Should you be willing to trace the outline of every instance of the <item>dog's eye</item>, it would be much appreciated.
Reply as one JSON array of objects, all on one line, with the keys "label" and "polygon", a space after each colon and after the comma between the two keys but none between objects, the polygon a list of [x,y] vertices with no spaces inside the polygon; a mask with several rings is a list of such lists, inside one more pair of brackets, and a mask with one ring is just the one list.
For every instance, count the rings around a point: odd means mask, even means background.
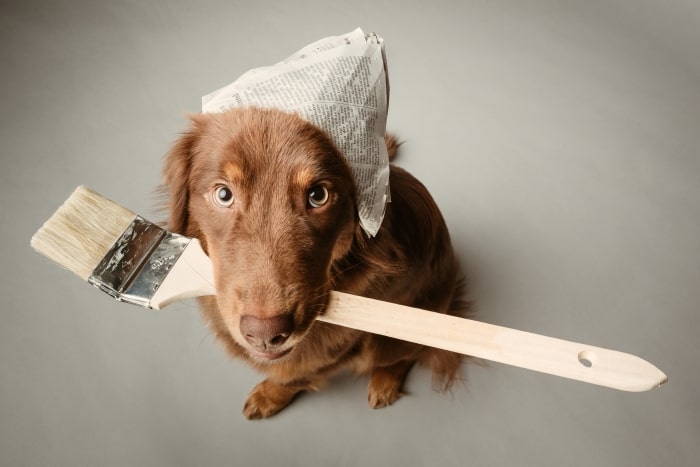
[{"label": "dog's eye", "polygon": [[213,199],[216,205],[226,208],[231,206],[233,204],[234,198],[233,192],[226,186],[219,186],[214,189],[213,195]]},{"label": "dog's eye", "polygon": [[320,185],[316,185],[311,188],[308,192],[308,201],[309,205],[313,208],[319,208],[326,204],[329,199],[329,195],[328,191],[325,187]]}]

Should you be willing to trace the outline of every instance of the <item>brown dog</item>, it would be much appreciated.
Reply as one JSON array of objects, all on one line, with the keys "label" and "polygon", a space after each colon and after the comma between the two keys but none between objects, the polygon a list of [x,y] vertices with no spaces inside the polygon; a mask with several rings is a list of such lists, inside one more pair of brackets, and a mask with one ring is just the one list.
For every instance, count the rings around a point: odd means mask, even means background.
[{"label": "brown dog", "polygon": [[[300,391],[317,390],[342,367],[370,376],[368,391],[369,403],[374,409],[394,403],[402,394],[402,384],[416,361],[431,368],[436,386],[445,391],[460,374],[461,357],[456,354],[315,321],[316,316],[324,312],[331,289],[445,313],[464,314],[456,293],[458,269],[444,220],[425,187],[405,171],[392,165],[390,179],[391,197],[382,226],[376,238],[368,238],[359,225],[354,184],[349,166],[326,133],[297,116],[279,111],[248,108],[192,116],[192,125],[165,158],[164,187],[169,197],[170,230],[198,238],[213,262],[217,296],[199,299],[204,317],[231,354],[240,357],[268,376],[252,390],[243,410],[246,418],[265,418],[282,410]],[[386,138],[391,159],[398,146],[393,138]]]}]

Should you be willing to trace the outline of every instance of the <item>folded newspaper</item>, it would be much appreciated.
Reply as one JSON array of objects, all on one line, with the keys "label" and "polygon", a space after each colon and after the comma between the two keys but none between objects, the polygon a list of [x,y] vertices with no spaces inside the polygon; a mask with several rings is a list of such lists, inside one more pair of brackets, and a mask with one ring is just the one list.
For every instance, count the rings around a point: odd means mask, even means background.
[{"label": "folded newspaper", "polygon": [[361,225],[368,236],[374,236],[380,228],[389,196],[389,160],[384,140],[388,107],[389,89],[383,40],[375,34],[366,34],[359,28],[347,34],[325,38],[311,44],[277,64],[248,71],[231,84],[202,97],[202,112],[221,112],[236,107],[252,106],[264,108],[275,108],[295,113],[326,131],[346,158],[352,170],[358,194],[358,211]]}]

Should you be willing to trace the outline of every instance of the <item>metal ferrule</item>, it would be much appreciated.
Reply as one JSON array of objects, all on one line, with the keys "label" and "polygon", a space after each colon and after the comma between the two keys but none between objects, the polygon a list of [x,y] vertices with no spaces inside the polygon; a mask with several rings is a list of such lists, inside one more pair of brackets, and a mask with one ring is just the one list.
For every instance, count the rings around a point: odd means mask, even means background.
[{"label": "metal ferrule", "polygon": [[88,282],[120,301],[150,308],[150,301],[189,242],[190,238],[168,232],[138,215],[114,244],[89,277]]}]

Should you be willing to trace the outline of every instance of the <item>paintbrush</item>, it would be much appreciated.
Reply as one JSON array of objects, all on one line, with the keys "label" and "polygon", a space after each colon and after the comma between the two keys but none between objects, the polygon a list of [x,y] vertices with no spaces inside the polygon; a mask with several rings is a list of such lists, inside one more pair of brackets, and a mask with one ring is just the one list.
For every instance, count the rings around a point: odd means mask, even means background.
[{"label": "paintbrush", "polygon": [[31,246],[36,250],[118,300],[154,309],[159,309],[175,301],[198,296],[215,294],[212,267],[198,240],[169,232],[88,188],[80,185],[73,193],[32,237]]},{"label": "paintbrush", "polygon": [[[33,237],[31,243],[33,248],[118,300],[154,309],[160,309],[177,300],[215,294],[213,267],[197,240],[169,232],[85,187],[78,187],[74,192]],[[666,375],[650,363],[634,355],[438,313],[333,291],[326,311],[317,320],[546,373],[627,391],[643,391],[655,388],[668,381]]]}]

